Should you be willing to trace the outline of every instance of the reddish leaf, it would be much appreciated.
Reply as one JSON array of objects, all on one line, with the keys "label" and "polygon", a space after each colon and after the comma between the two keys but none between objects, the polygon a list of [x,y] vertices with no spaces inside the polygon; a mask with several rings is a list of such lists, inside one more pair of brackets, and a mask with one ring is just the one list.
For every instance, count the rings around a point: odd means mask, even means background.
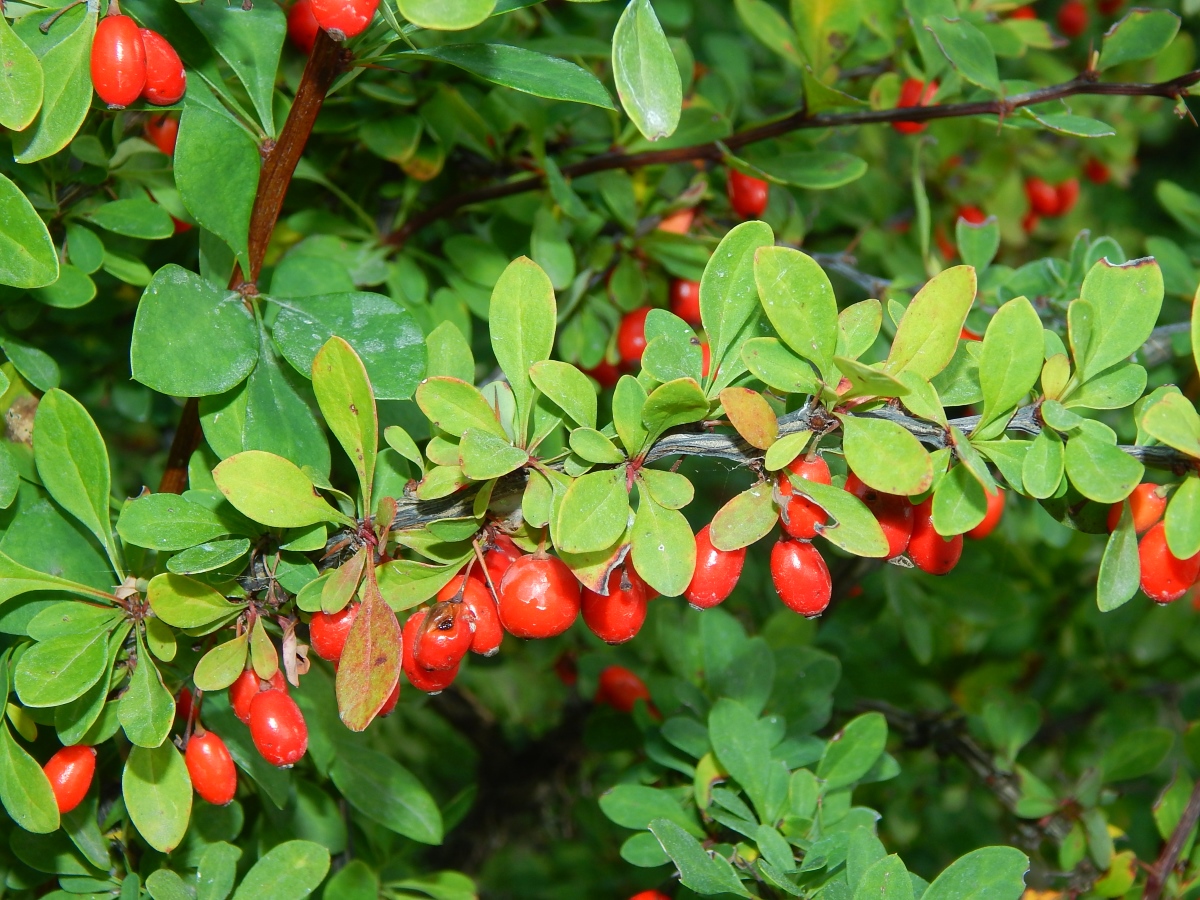
[{"label": "reddish leaf", "polygon": [[778,438],[778,425],[774,411],[760,393],[749,389],[731,387],[721,391],[720,400],[728,418],[741,437],[754,447],[764,450],[768,449]]},{"label": "reddish leaf", "polygon": [[380,595],[373,573],[369,571],[363,602],[351,628],[341,657],[336,679],[336,694],[341,720],[352,731],[363,731],[381,710],[398,683],[401,667],[401,628],[395,614]]}]

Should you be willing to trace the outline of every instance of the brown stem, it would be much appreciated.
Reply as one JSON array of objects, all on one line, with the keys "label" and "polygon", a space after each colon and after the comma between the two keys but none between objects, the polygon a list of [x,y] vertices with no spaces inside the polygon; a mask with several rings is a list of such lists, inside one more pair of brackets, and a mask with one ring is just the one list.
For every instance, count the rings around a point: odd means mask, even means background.
[{"label": "brown stem", "polygon": [[[1169,81],[1149,84],[1129,83],[1103,83],[1094,80],[1094,73],[1087,73],[1067,82],[996,100],[921,107],[912,107],[811,115],[802,109],[785,117],[738,132],[721,142],[712,142],[665,150],[655,150],[639,153],[609,152],[561,167],[562,174],[569,178],[615,169],[629,170],[647,166],[702,160],[720,161],[728,150],[732,151],[799,130],[888,123],[902,121],[923,122],[937,119],[986,115],[1006,116],[1021,108],[1081,95],[1155,96],[1176,99],[1184,95],[1187,88],[1200,82],[1200,70],[1196,70]],[[451,196],[415,215],[384,239],[395,247],[401,246],[415,233],[465,207],[538,189],[544,183],[542,174]]]},{"label": "brown stem", "polygon": [[1190,834],[1200,819],[1200,782],[1197,782],[1191,793],[1186,807],[1180,819],[1150,872],[1143,894],[1143,900],[1159,900],[1166,882],[1178,863],[1180,856]]}]

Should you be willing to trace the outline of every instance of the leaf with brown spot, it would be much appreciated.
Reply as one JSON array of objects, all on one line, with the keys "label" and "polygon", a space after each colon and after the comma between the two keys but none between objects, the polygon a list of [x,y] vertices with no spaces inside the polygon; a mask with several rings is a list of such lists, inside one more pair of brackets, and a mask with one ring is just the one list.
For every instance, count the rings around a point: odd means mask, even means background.
[{"label": "leaf with brown spot", "polygon": [[764,450],[768,449],[778,439],[778,425],[775,413],[762,395],[750,389],[730,387],[720,392],[720,400],[728,418],[741,437],[754,447]]},{"label": "leaf with brown spot", "polygon": [[364,598],[350,631],[341,657],[336,678],[336,695],[340,716],[346,727],[353,731],[363,731],[377,715],[397,685],[401,669],[401,627],[394,612],[382,598],[375,580],[373,571],[369,571]]}]

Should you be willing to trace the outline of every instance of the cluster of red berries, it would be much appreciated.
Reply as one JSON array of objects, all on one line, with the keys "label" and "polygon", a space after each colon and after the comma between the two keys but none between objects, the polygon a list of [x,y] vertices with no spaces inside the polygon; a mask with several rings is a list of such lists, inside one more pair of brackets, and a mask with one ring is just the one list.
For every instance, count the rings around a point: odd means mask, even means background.
[{"label": "cluster of red berries", "polygon": [[359,35],[370,25],[378,6],[379,0],[298,0],[287,11],[287,30],[290,41],[304,54],[311,54],[319,30],[324,30],[336,41],[343,41]]},{"label": "cluster of red berries", "polygon": [[166,39],[152,30],[138,27],[132,18],[119,14],[108,14],[99,23],[93,40],[90,67],[93,89],[110,108],[121,109],[143,97],[154,105],[171,105],[183,98],[186,87],[186,74],[179,55]]},{"label": "cluster of red berries", "polygon": [[1026,232],[1032,231],[1042,216],[1051,217],[1058,217],[1068,214],[1074,207],[1080,194],[1080,182],[1074,177],[1053,186],[1041,178],[1031,177],[1025,181],[1024,189],[1030,208],[1022,224]]},{"label": "cluster of red berries", "polygon": [[[1186,559],[1179,559],[1170,550],[1162,517],[1167,505],[1166,490],[1156,484],[1139,484],[1126,500],[1130,506],[1135,533],[1141,536],[1139,543],[1140,585],[1144,593],[1157,603],[1168,603],[1180,598],[1200,580],[1200,553]],[[1118,526],[1124,503],[1116,503],[1110,509],[1107,522],[1109,532],[1115,531]]]},{"label": "cluster of red berries", "polygon": [[[908,78],[903,82],[897,102],[896,108],[904,108],[923,107],[931,105],[940,85],[935,79],[925,82],[915,78]],[[911,121],[898,121],[892,123],[893,129],[901,134],[910,135],[920,133],[926,129],[928,123]]]}]

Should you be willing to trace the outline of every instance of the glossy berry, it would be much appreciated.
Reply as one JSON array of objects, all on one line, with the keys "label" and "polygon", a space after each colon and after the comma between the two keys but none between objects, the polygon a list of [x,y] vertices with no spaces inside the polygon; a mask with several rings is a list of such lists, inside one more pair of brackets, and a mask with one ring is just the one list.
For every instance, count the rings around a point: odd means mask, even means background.
[{"label": "glossy berry", "polygon": [[[896,108],[924,107],[930,105],[939,87],[938,82],[932,81],[927,83],[915,78],[908,78],[902,85],[897,102]],[[892,124],[893,129],[899,133],[908,135],[920,133],[927,128],[927,122],[899,121]]]},{"label": "glossy berry", "polygon": [[[436,598],[439,602],[459,598],[468,614],[473,618],[473,630],[470,651],[486,656],[492,656],[498,651],[504,635],[496,604],[488,587],[479,579],[473,570],[472,576],[464,580],[463,576],[457,576],[437,593]],[[493,573],[493,582],[498,589],[502,575],[498,577]]]},{"label": "glossy berry", "polygon": [[1037,20],[1037,12],[1030,6],[1021,6],[1009,13],[1009,18],[1016,19]]},{"label": "glossy berry", "polygon": [[1056,216],[1059,212],[1059,197],[1056,188],[1041,178],[1032,177],[1025,180],[1025,192],[1032,211],[1041,216]]},{"label": "glossy berry", "polygon": [[[1167,498],[1156,484],[1144,483],[1137,486],[1127,499],[1131,508],[1135,532],[1140,535],[1146,532],[1161,519],[1167,505]],[[1119,523],[1124,502],[1111,505],[1107,519],[1107,528],[1110,533],[1116,530]]]},{"label": "glossy berry", "polygon": [[906,549],[913,530],[913,508],[906,497],[888,494],[874,490],[866,485],[851,472],[847,478],[845,489],[859,498],[875,516],[881,527],[889,544],[888,559],[897,556]]},{"label": "glossy berry", "polygon": [[50,783],[59,812],[65,814],[76,808],[84,799],[90,787],[96,767],[96,751],[92,747],[77,745],[62,748],[48,760],[43,769]]},{"label": "glossy berry", "polygon": [[[515,560],[525,554],[506,534],[496,534],[492,540],[492,546],[484,552],[484,562],[493,587],[498,590],[501,581],[509,566]],[[477,565],[472,567],[470,577],[486,587],[487,579]],[[456,580],[455,585],[454,592],[458,591]],[[439,594],[438,599],[447,599]]]},{"label": "glossy berry", "polygon": [[142,94],[152,104],[161,106],[177,103],[183,96],[186,89],[186,73],[179,55],[168,41],[156,32],[144,28],[140,30],[145,50],[146,80]]},{"label": "glossy berry", "polygon": [[982,210],[975,206],[971,205],[966,205],[958,208],[956,215],[956,220],[959,218],[966,220],[969,224],[978,225],[984,223],[988,217]]},{"label": "glossy berry", "polygon": [[320,26],[313,13],[311,0],[297,0],[287,11],[287,36],[294,46],[306,55],[311,55]]},{"label": "glossy berry", "polygon": [[399,700],[401,688],[399,680],[392,692],[376,716],[381,718],[390,715],[394,710]]},{"label": "glossy berry", "polygon": [[505,629],[516,637],[527,638],[547,638],[563,633],[573,624],[580,611],[580,585],[571,571],[562,561],[552,557],[531,554],[514,561],[507,571],[500,587],[499,608],[500,619]]},{"label": "glossy berry", "polygon": [[1089,15],[1086,5],[1080,0],[1067,0],[1059,9],[1057,15],[1057,23],[1059,31],[1067,38],[1076,38],[1083,34],[1088,25]]},{"label": "glossy berry", "polygon": [[625,315],[620,323],[617,334],[617,350],[622,360],[630,365],[639,362],[648,342],[645,335],[645,321],[651,307],[642,307]]},{"label": "glossy berry", "polygon": [[766,209],[769,197],[769,185],[766,181],[742,173],[734,169],[728,169],[727,192],[729,201],[734,212],[742,219],[752,219],[760,217]]},{"label": "glossy berry", "polygon": [[1080,191],[1080,182],[1073,178],[1058,184],[1055,189],[1057,198],[1057,214],[1061,216],[1069,213],[1075,207]]},{"label": "glossy berry", "polygon": [[359,609],[360,603],[351,603],[338,612],[330,614],[319,612],[314,614],[309,626],[310,643],[314,652],[323,659],[330,661],[340,660],[348,636]]},{"label": "glossy berry", "polygon": [[965,537],[975,540],[982,540],[991,534],[998,525],[1002,518],[1005,504],[1005,495],[1003,489],[997,488],[994,493],[985,493],[987,505],[985,515],[981,522],[966,533]]},{"label": "glossy berry", "polygon": [[771,552],[770,567],[774,586],[784,604],[794,611],[809,618],[819,615],[828,607],[831,598],[832,584],[829,570],[819,551],[810,542],[782,539],[775,544]]},{"label": "glossy berry", "polygon": [[907,549],[909,557],[917,568],[934,575],[944,575],[951,571],[958,563],[962,553],[963,538],[961,534],[946,538],[941,535],[935,530],[932,520],[932,496],[915,508],[912,533]]},{"label": "glossy berry", "polygon": [[435,604],[429,611],[413,647],[413,657],[417,665],[428,670],[441,671],[456,669],[470,648],[473,637],[474,617],[464,604],[447,601]]},{"label": "glossy berry", "polygon": [[647,600],[644,582],[623,564],[611,572],[608,581],[608,595],[604,596],[588,589],[582,591],[581,603],[582,615],[587,626],[597,637],[609,644],[620,644],[632,639],[641,628],[646,618]]},{"label": "glossy berry", "polygon": [[263,758],[275,766],[290,767],[303,757],[307,748],[308,735],[305,721],[299,707],[289,695],[280,690],[268,689],[255,695],[251,704],[249,725],[253,742]]},{"label": "glossy berry", "polygon": [[1141,570],[1141,588],[1148,597],[1158,603],[1167,603],[1182,597],[1200,576],[1200,554],[1181,560],[1172,554],[1167,543],[1164,523],[1158,522],[1144,535],[1139,543],[1139,558]]},{"label": "glossy berry", "polygon": [[1107,165],[1103,162],[1095,158],[1091,158],[1085,163],[1084,173],[1088,180],[1095,184],[1100,185],[1106,184],[1110,180],[1111,174]]},{"label": "glossy berry", "polygon": [[288,690],[286,682],[281,671],[277,671],[268,682],[260,679],[253,669],[246,669],[229,688],[229,695],[231,706],[235,714],[241,721],[248,723],[250,718],[252,701],[259,692],[270,689],[276,689],[286,694]]},{"label": "glossy berry", "polygon": [[711,526],[705,525],[696,535],[696,564],[692,578],[684,594],[685,598],[694,608],[707,609],[719,605],[732,593],[740,578],[746,554],[746,548],[730,551],[723,551],[714,547],[711,540]]},{"label": "glossy berry", "polygon": [[168,156],[173,156],[174,151],[177,141],[179,126],[179,120],[164,114],[152,117],[146,123],[144,127],[145,137],[163,153]]},{"label": "glossy berry", "polygon": [[370,24],[378,6],[379,0],[311,0],[312,13],[319,26],[327,32],[335,40],[339,41],[352,38],[363,32]]},{"label": "glossy berry", "polygon": [[689,207],[663,217],[656,230],[677,234],[685,234],[689,231],[695,216],[695,207]]},{"label": "glossy berry", "polygon": [[402,669],[409,681],[416,689],[433,694],[443,691],[453,682],[458,673],[458,667],[442,671],[433,671],[425,669],[417,664],[413,657],[413,649],[416,645],[427,613],[427,609],[419,609],[407,619],[402,632]]},{"label": "glossy berry", "polygon": [[606,704],[621,712],[626,713],[632,712],[637,700],[650,701],[650,693],[642,679],[625,667],[614,665],[607,667],[600,673],[595,703]]},{"label": "glossy berry", "polygon": [[671,282],[670,295],[671,311],[677,316],[690,324],[697,326],[701,323],[700,308],[700,282],[684,279],[676,279]]},{"label": "glossy berry", "polygon": [[[786,533],[795,538],[810,540],[818,534],[818,526],[827,523],[828,517],[824,510],[807,498],[795,492],[791,482],[785,473],[781,473],[778,479],[778,490],[785,504],[780,516],[781,525]],[[800,456],[787,467],[790,471],[804,480],[826,485],[831,484],[831,475],[828,465],[820,455],[814,455],[811,460]]]},{"label": "glossy berry", "polygon": [[186,765],[194,788],[203,799],[214,805],[223,806],[231,802],[235,795],[237,786],[236,768],[227,747],[221,738],[212,732],[197,729],[188,742],[185,754]]},{"label": "glossy berry", "polygon": [[136,101],[141,95],[146,83],[146,54],[142,36],[134,20],[125,15],[107,15],[99,21],[93,41],[90,66],[93,87],[98,96],[111,108],[123,108]]}]

